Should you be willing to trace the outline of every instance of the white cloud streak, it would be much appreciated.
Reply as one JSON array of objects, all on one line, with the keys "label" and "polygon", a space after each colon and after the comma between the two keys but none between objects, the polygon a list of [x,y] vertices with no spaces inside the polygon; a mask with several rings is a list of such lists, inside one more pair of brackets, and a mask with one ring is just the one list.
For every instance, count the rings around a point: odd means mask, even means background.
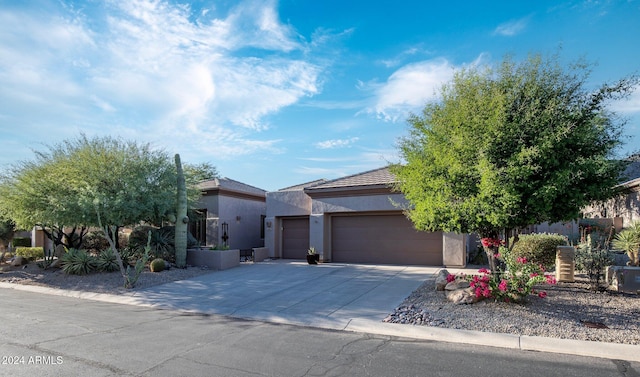
[{"label": "white cloud streak", "polygon": [[529,21],[529,17],[516,20],[512,20],[499,25],[494,30],[492,34],[496,35],[509,37],[514,36],[522,32],[527,26]]},{"label": "white cloud streak", "polygon": [[351,147],[351,145],[355,143],[360,139],[357,137],[353,137],[348,139],[337,139],[329,140],[318,142],[314,144],[316,148],[321,149],[331,149],[340,148]]}]

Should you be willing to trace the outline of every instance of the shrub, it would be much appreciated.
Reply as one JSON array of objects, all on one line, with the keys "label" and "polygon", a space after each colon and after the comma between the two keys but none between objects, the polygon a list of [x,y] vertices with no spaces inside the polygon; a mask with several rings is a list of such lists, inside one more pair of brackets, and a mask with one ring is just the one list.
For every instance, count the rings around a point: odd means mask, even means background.
[{"label": "shrub", "polygon": [[175,261],[174,230],[170,227],[156,228],[148,226],[139,226],[133,230],[129,237],[129,248],[138,253],[143,253],[148,241],[148,232],[151,231],[151,238],[149,255],[154,258],[163,258],[171,261]]},{"label": "shrub", "polygon": [[635,266],[640,266],[639,254],[640,248],[640,222],[635,222],[632,226],[624,230],[617,234],[612,242],[614,248],[625,251],[629,259],[628,265]]},{"label": "shrub", "polygon": [[83,239],[82,248],[91,253],[98,255],[103,251],[109,249],[110,246],[107,240],[104,236],[104,232],[100,230],[89,232]]},{"label": "shrub", "polygon": [[524,234],[519,236],[519,241],[514,244],[510,252],[514,258],[526,258],[529,262],[540,264],[546,268],[544,269],[550,269],[555,265],[556,251],[557,246],[567,245],[567,241],[565,237],[558,234],[537,233],[533,234]]},{"label": "shrub", "polygon": [[15,255],[21,256],[30,260],[35,260],[44,258],[44,249],[41,247],[17,247],[15,251]]},{"label": "shrub", "polygon": [[149,266],[151,272],[160,272],[164,270],[165,268],[165,263],[164,259],[159,258],[155,258],[157,259],[152,260]]},{"label": "shrub", "polygon": [[32,243],[31,242],[31,238],[29,237],[14,237],[12,241],[13,246],[16,247],[31,247]]},{"label": "shrub", "polygon": [[116,256],[114,252],[111,248],[102,251],[98,256],[96,262],[96,267],[98,271],[105,272],[111,272],[119,270],[119,266],[117,262]]},{"label": "shrub", "polygon": [[593,239],[590,234],[577,248],[575,263],[578,270],[586,272],[589,278],[591,289],[600,291],[604,273],[607,266],[612,264],[614,259],[613,255],[608,246],[608,242],[600,242]]},{"label": "shrub", "polygon": [[62,269],[66,274],[81,275],[88,274],[96,270],[97,263],[96,258],[88,253],[84,250],[73,249],[69,249],[69,251],[62,256]]}]

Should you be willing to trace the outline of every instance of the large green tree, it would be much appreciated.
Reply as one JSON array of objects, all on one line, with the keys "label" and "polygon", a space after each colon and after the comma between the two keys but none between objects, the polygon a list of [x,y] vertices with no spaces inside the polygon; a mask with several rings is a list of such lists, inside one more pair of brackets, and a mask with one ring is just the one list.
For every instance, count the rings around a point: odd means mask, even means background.
[{"label": "large green tree", "polygon": [[628,95],[638,83],[637,77],[632,76],[611,84],[604,84],[594,90],[588,89],[589,65],[578,62],[564,69],[557,55],[549,57],[533,55],[520,64],[507,56],[497,67],[470,68],[457,72],[452,81],[441,87],[439,100],[426,105],[421,115],[410,116],[410,134],[399,141],[399,150],[404,163],[391,167],[398,179],[397,188],[404,193],[410,204],[406,212],[418,230],[438,230],[466,233],[475,232],[486,238],[496,238],[500,232],[546,221],[557,221],[575,219],[585,204],[610,197],[624,167],[614,154],[620,145],[624,122],[606,109],[610,101]]},{"label": "large green tree", "polygon": [[[126,286],[128,281],[118,253],[118,230],[122,227],[141,223],[158,224],[176,216],[176,191],[177,173],[172,160],[164,151],[152,149],[149,144],[140,145],[134,142],[108,137],[90,138],[83,136],[51,146],[47,152],[37,152],[35,161],[18,163],[0,182],[0,212],[5,213],[20,227],[27,229],[37,224],[47,228],[63,229],[69,227],[101,227],[118,257]],[[200,193],[196,190],[190,190],[192,203]]]}]

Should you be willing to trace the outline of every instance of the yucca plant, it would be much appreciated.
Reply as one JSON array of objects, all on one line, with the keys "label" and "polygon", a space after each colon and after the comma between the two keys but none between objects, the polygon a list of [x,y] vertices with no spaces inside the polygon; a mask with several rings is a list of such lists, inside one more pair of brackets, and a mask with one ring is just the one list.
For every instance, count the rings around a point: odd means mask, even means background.
[{"label": "yucca plant", "polygon": [[69,249],[69,251],[62,256],[62,269],[66,274],[79,275],[86,275],[96,270],[97,261],[95,257],[89,254],[85,250]]},{"label": "yucca plant", "polygon": [[613,247],[616,249],[625,251],[630,260],[628,264],[632,266],[639,266],[640,264],[639,258],[640,240],[640,222],[635,222],[632,226],[624,230],[617,234],[612,242]]},{"label": "yucca plant", "polygon": [[96,263],[96,267],[98,271],[107,272],[113,272],[119,270],[119,266],[117,262],[116,256],[112,249],[110,248],[102,251],[97,258]]}]

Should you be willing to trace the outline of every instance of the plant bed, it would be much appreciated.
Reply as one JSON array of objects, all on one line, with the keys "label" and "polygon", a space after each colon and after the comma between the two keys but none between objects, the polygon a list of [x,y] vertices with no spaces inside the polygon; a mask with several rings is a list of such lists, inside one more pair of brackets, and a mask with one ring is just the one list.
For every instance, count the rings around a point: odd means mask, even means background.
[{"label": "plant bed", "polygon": [[187,249],[187,264],[192,266],[201,267],[206,267],[213,270],[223,270],[239,266],[240,262],[240,249],[222,250],[196,249]]}]

